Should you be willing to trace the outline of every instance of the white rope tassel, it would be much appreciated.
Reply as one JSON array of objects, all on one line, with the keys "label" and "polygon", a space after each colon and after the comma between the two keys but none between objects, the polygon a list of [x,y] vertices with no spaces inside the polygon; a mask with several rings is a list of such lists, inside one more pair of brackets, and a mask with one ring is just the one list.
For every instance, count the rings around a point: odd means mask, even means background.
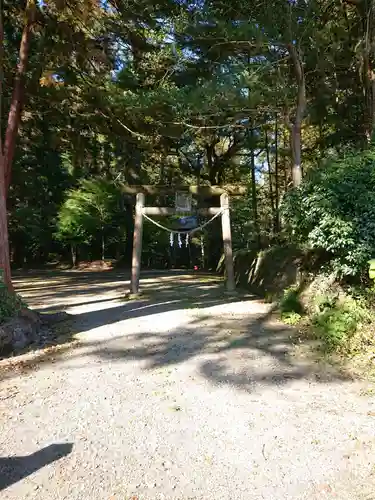
[{"label": "white rope tassel", "polygon": [[186,234],[185,242],[185,246],[188,247],[189,241],[189,234]]}]

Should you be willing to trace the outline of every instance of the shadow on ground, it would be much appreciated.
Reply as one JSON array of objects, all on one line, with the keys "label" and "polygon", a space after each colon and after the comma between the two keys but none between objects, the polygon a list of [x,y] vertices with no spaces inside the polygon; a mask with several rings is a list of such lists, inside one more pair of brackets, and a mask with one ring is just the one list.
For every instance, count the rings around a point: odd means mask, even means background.
[{"label": "shadow on ground", "polygon": [[[23,275],[16,275],[13,280],[16,290],[28,303],[32,307],[43,310],[62,310],[79,302],[82,305],[96,301],[95,297],[110,294],[113,298],[124,297],[129,291],[129,271],[78,272],[74,271],[46,271],[38,274],[30,273]],[[192,275],[178,271],[170,271],[166,273],[155,271],[146,271],[141,274],[143,292],[147,293],[150,289],[154,293],[160,286],[160,291],[166,293],[170,290],[183,289],[184,287],[197,288],[197,281],[205,281],[220,284],[220,278],[210,275]]]},{"label": "shadow on ground", "polygon": [[74,445],[70,443],[62,443],[60,444],[53,444],[42,449],[28,456],[14,457],[0,457],[0,491],[21,480],[47,465],[61,458],[70,454]]},{"label": "shadow on ground", "polygon": [[[87,356],[94,357],[106,362],[140,361],[142,369],[152,370],[192,361],[200,375],[216,384],[227,384],[246,391],[254,391],[258,385],[281,385],[293,380],[307,378],[321,382],[351,380],[351,376],[342,369],[328,365],[323,365],[311,354],[303,356],[296,355],[296,331],[274,320],[272,307],[263,306],[259,309],[254,306],[260,302],[252,302],[249,297],[225,295],[222,283],[214,279],[200,280],[177,277],[144,283],[145,299],[125,303],[108,308],[89,310],[76,314],[62,324],[62,330],[67,330],[53,340],[50,347],[42,350],[31,358],[12,365],[1,373],[2,378],[10,378],[17,375],[17,370],[24,372],[51,363],[57,363],[68,350],[76,349],[69,353],[69,360],[75,360],[69,369],[78,369],[82,366],[79,360]],[[170,329],[163,329],[163,318],[156,320],[156,314],[195,308],[194,313],[187,323]],[[90,340],[81,345],[73,339],[76,334],[114,323],[120,333],[122,329],[126,333],[95,341],[95,332],[91,332]],[[150,324],[147,330],[138,332],[126,331],[126,319],[149,316]],[[242,315],[225,314],[224,304],[243,301]],[[102,297],[98,302],[104,302],[112,300]],[[158,322],[162,327],[157,329]]]},{"label": "shadow on ground", "polygon": [[[11,358],[11,365],[0,364],[0,380],[11,377],[49,362],[53,362],[65,353],[80,344],[75,335],[134,318],[139,318],[179,310],[204,308],[243,300],[245,294],[227,295],[221,278],[213,275],[186,275],[175,272],[164,275],[158,272],[146,273],[142,276],[142,298],[137,300],[126,300],[125,293],[112,295],[114,284],[121,283],[122,291],[126,288],[118,273],[110,271],[97,273],[44,272],[40,275],[30,275],[14,280],[16,289],[29,304],[40,312],[44,325],[39,342],[20,351],[4,354],[4,358]],[[85,287],[85,293],[91,293],[91,297],[83,301],[76,286]],[[32,351],[32,356],[29,360],[23,356]],[[73,308],[83,308],[84,312],[77,312]],[[55,292],[58,287],[63,287],[63,291]],[[94,286],[100,284],[100,293]],[[65,309],[74,311],[66,314]],[[30,286],[30,280],[34,281],[34,285]],[[37,307],[41,302],[44,307]],[[50,301],[55,304],[49,306]]]},{"label": "shadow on ground", "polygon": [[112,362],[127,360],[141,361],[144,369],[151,370],[182,364],[190,360],[194,361],[201,376],[218,385],[226,384],[251,393],[260,385],[283,385],[293,380],[308,379],[321,383],[351,381],[353,377],[341,367],[322,363],[311,350],[306,350],[303,358],[296,353],[296,346],[299,342],[297,331],[273,320],[273,309],[260,317],[246,318],[237,318],[234,322],[231,316],[215,320],[210,316],[202,316],[192,321],[182,329],[176,329],[166,334],[144,332],[134,335],[129,339],[118,337],[94,347],[90,355]]}]

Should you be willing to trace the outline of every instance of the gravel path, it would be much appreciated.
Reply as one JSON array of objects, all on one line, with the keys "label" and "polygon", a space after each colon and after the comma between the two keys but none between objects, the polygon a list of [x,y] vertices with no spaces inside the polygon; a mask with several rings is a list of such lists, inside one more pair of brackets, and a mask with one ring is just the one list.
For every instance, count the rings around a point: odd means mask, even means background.
[{"label": "gravel path", "polygon": [[163,279],[157,276],[144,278],[145,300],[124,303],[122,277],[112,274],[61,273],[61,275],[19,278],[16,285],[33,306],[46,310],[63,309],[74,316],[72,328],[80,342],[63,344],[59,349],[41,351],[20,358],[24,362],[9,369],[9,361],[0,362],[0,476],[0,497],[9,500],[37,499],[102,500],[211,499],[216,500],[375,499],[375,402],[370,386],[351,380],[295,352],[290,331],[272,319],[269,305],[248,297],[232,298],[223,295],[222,285],[214,280],[172,275]]}]

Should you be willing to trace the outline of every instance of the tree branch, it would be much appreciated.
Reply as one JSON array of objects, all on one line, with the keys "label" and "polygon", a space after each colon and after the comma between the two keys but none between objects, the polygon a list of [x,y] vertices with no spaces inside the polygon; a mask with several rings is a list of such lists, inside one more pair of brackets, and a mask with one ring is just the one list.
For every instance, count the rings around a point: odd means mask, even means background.
[{"label": "tree branch", "polygon": [[150,137],[144,135],[139,133],[132,130],[115,116],[112,113],[110,117],[105,114],[99,109],[98,108],[97,112],[107,119],[113,119],[123,128],[132,135],[133,135],[140,138],[146,139],[150,139]]},{"label": "tree branch", "polygon": [[303,66],[300,56],[294,44],[290,43],[288,46],[289,51],[295,72],[298,88],[297,97],[297,101],[295,122],[295,126],[300,126],[302,121],[306,106],[306,93],[305,78]]}]

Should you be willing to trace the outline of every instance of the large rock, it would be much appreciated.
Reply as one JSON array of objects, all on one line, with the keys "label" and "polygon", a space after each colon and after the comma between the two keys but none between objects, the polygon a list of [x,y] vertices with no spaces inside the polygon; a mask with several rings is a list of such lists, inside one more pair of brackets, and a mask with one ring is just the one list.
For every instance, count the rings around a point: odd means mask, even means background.
[{"label": "large rock", "polygon": [[41,323],[38,315],[29,309],[24,308],[20,310],[17,316],[0,325],[0,352],[22,349],[33,342],[37,340]]}]

